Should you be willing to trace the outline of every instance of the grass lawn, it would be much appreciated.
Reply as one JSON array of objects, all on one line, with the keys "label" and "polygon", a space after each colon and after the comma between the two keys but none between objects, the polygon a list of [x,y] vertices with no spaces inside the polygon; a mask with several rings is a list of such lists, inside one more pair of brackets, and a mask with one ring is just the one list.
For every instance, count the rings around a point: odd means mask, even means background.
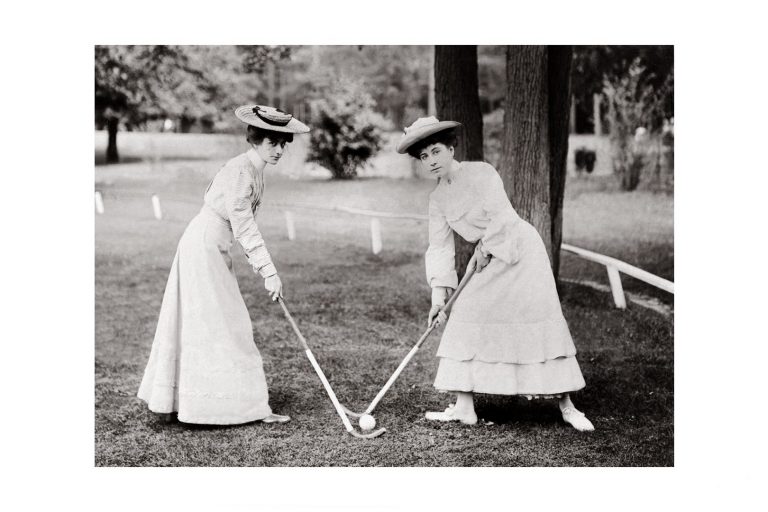
[{"label": "grass lawn", "polygon": [[[449,399],[432,388],[438,335],[433,335],[377,408],[376,420],[389,431],[376,440],[364,441],[348,436],[279,307],[269,301],[260,278],[252,274],[238,248],[234,257],[240,286],[251,315],[256,341],[263,356],[273,410],[293,416],[290,424],[213,427],[162,423],[135,396],[149,352],[165,283],[178,239],[200,206],[202,191],[221,161],[176,160],[153,166],[141,161],[96,168],[96,187],[103,191],[106,213],[96,217],[95,464],[106,466],[673,466],[673,320],[632,304],[626,312],[613,309],[610,294],[566,283],[560,297],[576,344],[587,387],[573,398],[595,423],[597,431],[584,435],[563,424],[555,403],[485,395],[478,396],[479,426],[435,425],[423,418],[424,411],[444,408]],[[349,182],[268,175],[266,206],[258,220],[286,287],[286,301],[341,401],[353,409],[362,409],[370,401],[423,331],[430,300],[423,265],[426,225],[417,221],[382,221],[384,251],[376,257],[370,253],[368,219],[329,212],[296,210],[297,241],[287,241],[280,202],[336,204],[389,211],[426,212],[426,197],[433,184],[426,180],[372,178]],[[611,255],[671,279],[673,270],[671,198],[640,194],[617,194],[606,180],[568,184],[564,226],[566,242]],[[565,257],[562,272],[565,277],[606,282],[604,268]],[[153,219],[149,194],[161,195],[166,216],[162,223]],[[625,276],[625,288],[648,294],[656,293]]]}]

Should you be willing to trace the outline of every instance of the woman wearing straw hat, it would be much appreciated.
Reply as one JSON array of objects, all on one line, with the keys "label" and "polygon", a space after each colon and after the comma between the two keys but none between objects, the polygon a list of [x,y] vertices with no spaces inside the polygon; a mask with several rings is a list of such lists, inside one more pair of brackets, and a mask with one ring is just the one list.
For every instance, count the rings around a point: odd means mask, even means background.
[{"label": "woman wearing straw hat", "polygon": [[260,354],[254,342],[251,321],[234,273],[230,251],[234,239],[241,245],[254,271],[263,277],[266,289],[274,300],[282,296],[282,284],[256,222],[264,191],[263,173],[266,166],[276,164],[282,156],[285,145],[293,141],[293,134],[309,132],[308,127],[290,115],[275,108],[257,105],[246,105],[235,109],[236,116],[247,125],[247,140],[252,148],[228,161],[212,180],[204,194],[204,204],[199,214],[190,222],[180,240],[165,291],[149,360],[137,396],[148,403],[150,411],[167,415],[177,411],[179,421],[200,424],[237,424],[259,420],[266,423],[287,422],[290,418],[273,412],[268,403],[268,391]]},{"label": "woman wearing straw hat", "polygon": [[[504,190],[501,178],[492,166],[483,162],[458,162],[453,158],[456,141],[454,130],[460,123],[452,121],[438,121],[434,116],[419,119],[407,128],[397,147],[399,153],[407,153],[420,161],[424,169],[438,179],[429,201],[429,247],[425,255],[427,279],[432,290],[432,305],[427,322],[447,323],[437,353],[439,364],[434,384],[438,390],[456,393],[456,402],[444,411],[426,413],[427,420],[477,423],[473,393],[526,396],[530,398],[558,398],[563,420],[580,431],[594,430],[593,424],[573,405],[569,394],[584,387],[585,383],[575,356],[576,351],[561,309],[547,252],[538,231],[515,213]],[[457,283],[454,259],[454,232],[476,246],[476,272],[453,305],[450,321],[439,309]]]}]

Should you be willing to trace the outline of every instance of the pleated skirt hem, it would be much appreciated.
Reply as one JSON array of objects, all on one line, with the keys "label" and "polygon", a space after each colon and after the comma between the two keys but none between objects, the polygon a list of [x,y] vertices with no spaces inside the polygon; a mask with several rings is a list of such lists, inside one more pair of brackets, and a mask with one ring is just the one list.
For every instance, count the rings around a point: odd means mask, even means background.
[{"label": "pleated skirt hem", "polygon": [[433,387],[441,391],[455,391],[503,395],[519,395],[543,397],[552,396],[577,391],[585,387],[585,382],[577,361],[575,357],[569,356],[532,364],[520,364],[500,362],[492,363],[474,360],[462,361],[441,357]]},{"label": "pleated skirt hem", "polygon": [[178,421],[185,423],[196,424],[229,425],[248,423],[266,418],[273,413],[265,397],[226,398],[217,396],[213,397],[182,397],[182,401],[188,402],[188,406],[180,407],[178,397],[174,403],[167,398],[178,394],[172,386],[159,386],[164,389],[146,390],[142,387],[136,396],[146,403],[151,412],[161,414],[178,413]]},{"label": "pleated skirt hem", "polygon": [[248,423],[263,419],[271,414],[271,410],[267,409],[260,409],[239,415],[215,416],[200,415],[179,413],[178,418],[180,422],[192,424],[221,425],[235,425]]}]

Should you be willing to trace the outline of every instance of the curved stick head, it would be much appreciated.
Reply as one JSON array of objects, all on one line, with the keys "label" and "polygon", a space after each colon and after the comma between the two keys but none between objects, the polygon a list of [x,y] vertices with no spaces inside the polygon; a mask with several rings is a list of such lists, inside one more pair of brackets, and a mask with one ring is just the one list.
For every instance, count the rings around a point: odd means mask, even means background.
[{"label": "curved stick head", "polygon": [[377,437],[386,432],[386,428],[382,428],[367,434],[363,434],[359,433],[354,430],[350,430],[349,433],[355,437],[365,439],[372,439]]},{"label": "curved stick head", "polygon": [[358,413],[351,410],[342,404],[340,404],[343,410],[349,417],[356,418],[356,419],[361,417],[361,416],[366,413]]}]

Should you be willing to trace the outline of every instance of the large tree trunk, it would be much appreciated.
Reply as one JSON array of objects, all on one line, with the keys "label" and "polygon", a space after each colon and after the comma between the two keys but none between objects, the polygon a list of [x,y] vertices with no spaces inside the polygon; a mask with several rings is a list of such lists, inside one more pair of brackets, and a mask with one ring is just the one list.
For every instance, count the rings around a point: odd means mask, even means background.
[{"label": "large tree trunk", "polygon": [[[477,45],[455,46],[437,45],[434,50],[435,100],[437,119],[462,122],[463,128],[458,130],[458,144],[455,150],[455,160],[475,161],[483,159],[483,128],[479,97]],[[474,249],[474,244],[470,244],[455,234],[456,258],[456,269],[461,279]]]},{"label": "large tree trunk", "polygon": [[601,109],[602,95],[594,92],[593,97],[593,119],[594,127],[593,132],[596,136],[600,136],[603,134]]},{"label": "large tree trunk", "polygon": [[550,184],[549,168],[550,164],[547,62],[547,46],[507,46],[507,85],[504,120],[504,136],[500,169],[501,176],[512,204],[519,215],[534,226],[542,237],[551,259]]},{"label": "large tree trunk", "polygon": [[562,238],[562,209],[564,192],[570,105],[570,75],[572,48],[567,46],[550,47],[542,46],[508,46],[507,51],[507,88],[500,173],[513,206],[520,216],[535,227],[543,239],[556,277],[559,269],[559,249]]},{"label": "large tree trunk", "polygon": [[573,58],[573,46],[548,46],[548,70],[550,173],[550,215],[552,244],[551,259],[553,272],[556,282],[559,276],[560,256],[560,248],[562,241],[563,206],[566,177],[569,131],[569,105],[571,97],[571,70]]},{"label": "large tree trunk", "polygon": [[267,105],[274,107],[276,100],[276,65],[274,61],[270,59],[266,64],[267,76]]},{"label": "large tree trunk", "polygon": [[107,121],[108,141],[106,156],[106,163],[115,163],[119,162],[119,158],[117,144],[117,137],[119,121],[118,117],[109,117]]},{"label": "large tree trunk", "polygon": [[428,78],[428,99],[427,116],[436,116],[435,95],[435,71],[434,67],[435,55],[435,48],[430,48],[429,61],[430,66]]}]

